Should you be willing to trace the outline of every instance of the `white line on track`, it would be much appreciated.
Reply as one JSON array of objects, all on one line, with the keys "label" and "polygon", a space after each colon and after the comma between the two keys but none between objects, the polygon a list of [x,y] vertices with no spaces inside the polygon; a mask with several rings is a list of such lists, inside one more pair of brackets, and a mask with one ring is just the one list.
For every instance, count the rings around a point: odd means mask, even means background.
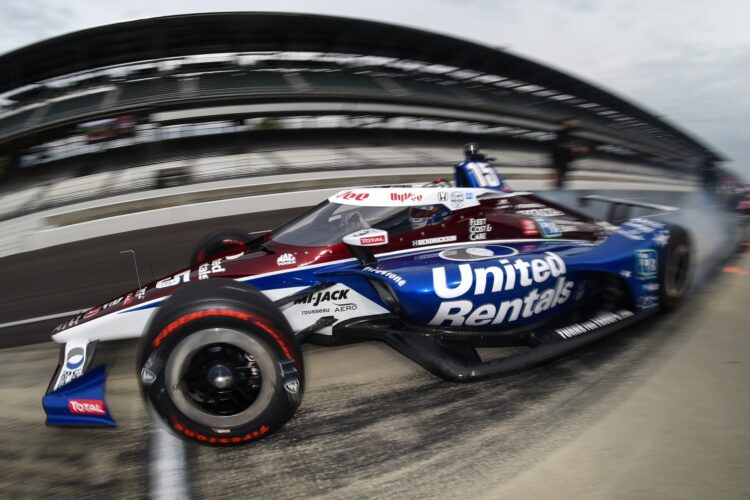
[{"label": "white line on track", "polygon": [[191,495],[188,485],[188,477],[185,453],[185,442],[169,433],[159,421],[157,416],[150,409],[149,413],[150,421],[149,443],[147,497],[154,500],[177,499],[189,499]]},{"label": "white line on track", "polygon": [[0,329],[12,327],[27,324],[38,322],[51,319],[73,316],[86,311],[89,309],[81,309],[83,310],[78,310],[59,313],[43,316],[21,320],[5,323],[0,324]]}]

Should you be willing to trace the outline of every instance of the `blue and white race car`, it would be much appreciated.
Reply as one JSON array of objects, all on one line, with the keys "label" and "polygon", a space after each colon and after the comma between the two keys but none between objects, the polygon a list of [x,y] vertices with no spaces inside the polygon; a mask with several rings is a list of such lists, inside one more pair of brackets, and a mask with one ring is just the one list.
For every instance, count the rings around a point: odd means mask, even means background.
[{"label": "blue and white race car", "polygon": [[[105,367],[93,364],[96,342],[142,337],[137,368],[144,398],[175,434],[198,443],[217,446],[241,445],[268,435],[285,425],[300,405],[304,388],[304,363],[300,345],[306,342],[327,346],[380,339],[439,377],[452,382],[476,381],[516,372],[562,355],[664,309],[676,306],[686,294],[690,271],[691,244],[686,230],[648,217],[628,220],[617,227],[526,192],[513,192],[485,159],[474,154],[456,166],[456,180],[417,185],[345,189],[279,228],[251,239],[244,231],[226,230],[213,233],[199,243],[188,267],[69,319],[56,329],[52,339],[62,344],[60,361],[43,401],[49,425],[114,425],[104,397]],[[525,346],[508,357],[483,361],[475,349],[480,346]],[[620,200],[604,200],[619,205],[644,205]]]}]

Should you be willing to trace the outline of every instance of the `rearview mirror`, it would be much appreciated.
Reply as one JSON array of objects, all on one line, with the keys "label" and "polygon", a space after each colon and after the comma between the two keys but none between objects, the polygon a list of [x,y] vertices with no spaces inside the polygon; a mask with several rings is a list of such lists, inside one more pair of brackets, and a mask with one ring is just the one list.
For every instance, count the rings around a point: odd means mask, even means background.
[{"label": "rearview mirror", "polygon": [[345,236],[343,241],[349,248],[362,265],[366,266],[375,265],[377,262],[371,249],[373,247],[387,245],[389,240],[387,231],[370,228],[358,231]]}]

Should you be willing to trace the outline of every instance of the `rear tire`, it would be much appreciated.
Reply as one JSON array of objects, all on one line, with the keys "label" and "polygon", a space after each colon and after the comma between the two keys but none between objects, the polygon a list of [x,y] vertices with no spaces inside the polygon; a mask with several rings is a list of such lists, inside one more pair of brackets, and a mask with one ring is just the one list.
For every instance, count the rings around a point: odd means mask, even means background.
[{"label": "rear tire", "polygon": [[190,265],[194,266],[220,256],[226,255],[234,250],[239,250],[247,246],[251,239],[247,232],[236,229],[222,229],[209,234],[199,241],[192,254],[190,260]]},{"label": "rear tire", "polygon": [[300,349],[284,316],[264,295],[246,285],[225,279],[212,279],[199,282],[177,291],[157,311],[142,339],[138,362],[142,391],[145,398],[158,415],[175,434],[184,439],[210,446],[237,446],[266,437],[283,426],[292,416],[301,402],[304,385],[304,371]]},{"label": "rear tire", "polygon": [[669,239],[663,253],[659,268],[660,304],[663,309],[670,310],[679,306],[683,301],[687,293],[690,281],[692,258],[692,247],[689,235],[686,230],[679,226],[672,226],[670,230]]}]

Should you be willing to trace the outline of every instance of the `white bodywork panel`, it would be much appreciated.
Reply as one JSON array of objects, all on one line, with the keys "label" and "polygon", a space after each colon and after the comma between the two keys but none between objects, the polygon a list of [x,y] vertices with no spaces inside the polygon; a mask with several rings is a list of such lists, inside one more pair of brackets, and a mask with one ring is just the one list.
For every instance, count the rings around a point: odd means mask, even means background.
[{"label": "white bodywork panel", "polygon": [[[313,324],[322,317],[333,316],[339,321],[357,317],[388,313],[386,309],[350,288],[344,285],[339,284],[311,294],[281,308],[282,312],[290,323],[293,331],[300,331]],[[318,333],[331,335],[331,326],[321,329]]]},{"label": "white bodywork panel", "polygon": [[490,196],[494,198],[502,198],[530,194],[521,192],[503,193],[491,189],[473,188],[432,187],[428,188],[397,188],[353,188],[341,191],[327,199],[332,203],[368,207],[409,207],[435,205],[443,205],[452,211],[480,205],[479,196]]}]

